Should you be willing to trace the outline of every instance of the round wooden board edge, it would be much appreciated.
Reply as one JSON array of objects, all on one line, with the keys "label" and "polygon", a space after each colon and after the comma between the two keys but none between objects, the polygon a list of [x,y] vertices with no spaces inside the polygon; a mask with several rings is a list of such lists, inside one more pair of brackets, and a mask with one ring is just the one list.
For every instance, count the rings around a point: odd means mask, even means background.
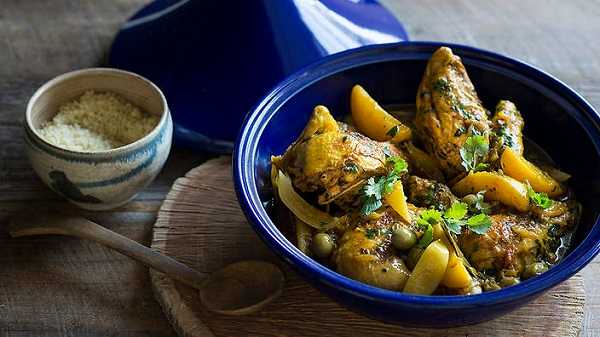
[{"label": "round wooden board edge", "polygon": [[[153,290],[155,297],[159,303],[172,326],[180,337],[215,337],[212,332],[202,321],[197,318],[195,313],[186,303],[182,298],[176,287],[175,282],[164,274],[150,268],[150,276]],[[200,174],[204,171],[211,170],[213,167],[232,162],[230,156],[222,156],[214,159],[211,159],[187,172],[184,177],[178,178],[173,185],[180,183],[186,180],[191,176]],[[159,218],[166,216],[166,209],[167,201],[176,199],[179,192],[175,189],[171,188],[159,210],[155,225],[159,222]],[[152,236],[152,248],[162,252],[164,249],[163,240],[156,243],[154,239],[155,233],[153,227]]]},{"label": "round wooden board edge", "polygon": [[[214,337],[213,332],[200,320],[192,309],[185,302],[178,291],[175,282],[164,274],[150,268],[150,276],[153,292],[163,311],[172,326],[180,337]],[[231,162],[231,156],[222,156],[217,158],[209,160],[187,172],[184,177],[178,178],[173,185],[180,183],[216,166],[220,166]],[[161,252],[164,251],[164,239],[155,243],[155,231],[156,225],[162,217],[168,216],[165,208],[170,200],[176,199],[178,193],[177,189],[171,188],[160,208],[152,234],[152,248]],[[583,325],[584,312],[574,312],[574,322],[578,322],[577,326],[573,326],[568,336],[579,336]],[[584,288],[584,281],[582,276],[578,274],[572,277],[572,281],[580,283],[580,287]],[[585,296],[583,300],[585,306]]]}]

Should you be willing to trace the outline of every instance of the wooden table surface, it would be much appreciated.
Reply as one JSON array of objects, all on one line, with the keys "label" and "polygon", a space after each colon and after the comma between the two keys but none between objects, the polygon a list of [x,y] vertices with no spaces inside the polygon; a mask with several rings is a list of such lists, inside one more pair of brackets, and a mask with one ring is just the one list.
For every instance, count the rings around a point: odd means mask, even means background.
[{"label": "wooden table surface", "polygon": [[[175,148],[165,168],[156,181],[128,205],[109,212],[83,212],[64,202],[38,180],[24,156],[21,124],[27,100],[38,87],[52,77],[71,70],[103,64],[112,39],[120,24],[147,0],[2,0],[0,7],[0,226],[4,225],[7,217],[19,211],[57,210],[82,214],[141,243],[148,244],[156,212],[173,180],[211,156]],[[66,237],[48,237],[12,239],[0,229],[0,336],[38,337],[53,336],[176,336],[153,298],[146,268],[96,244]],[[439,40],[467,44],[503,53],[522,59],[551,73],[577,90],[595,106],[600,108],[600,43],[600,5],[599,1],[527,0],[466,1],[408,0],[384,0],[385,4],[404,22],[413,40]],[[600,336],[600,279],[594,276],[600,271],[600,259],[596,259],[582,271],[586,284],[586,315],[582,336]]]}]

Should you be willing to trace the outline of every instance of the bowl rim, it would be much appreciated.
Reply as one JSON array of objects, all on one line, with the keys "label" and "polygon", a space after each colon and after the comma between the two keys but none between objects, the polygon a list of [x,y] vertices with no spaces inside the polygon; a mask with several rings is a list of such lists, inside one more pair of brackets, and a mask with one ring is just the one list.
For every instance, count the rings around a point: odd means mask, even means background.
[{"label": "bowl rim", "polygon": [[[80,69],[64,73],[53,78],[46,82],[36,90],[29,100],[26,108],[24,125],[29,135],[46,147],[56,152],[78,157],[94,158],[118,156],[140,147],[149,142],[160,134],[162,129],[169,117],[170,113],[167,101],[164,94],[158,86],[148,79],[138,74],[128,71],[120,69],[107,67],[93,67],[89,68]],[[88,75],[118,75],[141,81],[148,85],[158,96],[161,102],[161,115],[159,121],[152,130],[142,137],[131,143],[118,147],[107,150],[97,151],[82,151],[67,149],[50,143],[39,134],[39,130],[33,126],[32,115],[33,108],[42,94],[59,83]]]},{"label": "bowl rim", "polygon": [[349,69],[375,63],[403,60],[399,55],[412,48],[418,52],[420,48],[432,48],[431,52],[442,46],[449,46],[460,56],[466,53],[470,57],[508,69],[541,84],[567,101],[583,114],[591,123],[578,122],[587,133],[597,152],[600,153],[600,115],[581,95],[553,76],[525,62],[494,52],[459,44],[427,41],[406,41],[394,43],[366,46],[331,55],[312,63],[289,76],[268,92],[246,116],[239,134],[233,154],[233,175],[236,193],[241,207],[251,225],[268,247],[298,270],[321,282],[352,295],[384,303],[418,306],[427,305],[434,305],[444,309],[477,306],[489,306],[533,297],[555,286],[575,274],[594,258],[600,250],[600,217],[596,217],[593,225],[581,243],[557,265],[541,275],[513,286],[494,291],[473,295],[432,296],[406,294],[365,284],[342,275],[333,270],[306,256],[281,233],[268,215],[259,197],[254,174],[254,165],[260,136],[279,106],[306,87],[324,78]]}]

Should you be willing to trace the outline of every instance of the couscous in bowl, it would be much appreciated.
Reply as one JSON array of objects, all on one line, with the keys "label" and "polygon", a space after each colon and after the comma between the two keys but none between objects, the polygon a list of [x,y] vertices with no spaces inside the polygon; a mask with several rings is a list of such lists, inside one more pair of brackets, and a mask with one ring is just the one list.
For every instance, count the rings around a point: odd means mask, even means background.
[{"label": "couscous in bowl", "polygon": [[[34,169],[43,182],[56,192],[81,208],[93,210],[101,210],[114,208],[124,204],[133,198],[140,190],[151,182],[162,168],[170,151],[173,128],[169,110],[165,97],[158,87],[148,80],[136,74],[120,70],[107,68],[91,68],[67,73],[52,79],[37,90],[28,103],[24,124],[27,154]],[[48,132],[42,130],[47,129],[52,120],[65,105],[89,94],[91,92],[115,94],[154,118],[156,122],[152,129],[147,127],[140,133],[134,133],[139,139],[133,138],[109,147],[99,147],[95,151],[93,146],[97,144],[93,141],[83,147],[69,147],[56,139],[69,137],[68,133],[64,136],[52,129],[54,138],[48,137]],[[111,123],[117,128],[122,126],[123,119],[115,118]]]}]

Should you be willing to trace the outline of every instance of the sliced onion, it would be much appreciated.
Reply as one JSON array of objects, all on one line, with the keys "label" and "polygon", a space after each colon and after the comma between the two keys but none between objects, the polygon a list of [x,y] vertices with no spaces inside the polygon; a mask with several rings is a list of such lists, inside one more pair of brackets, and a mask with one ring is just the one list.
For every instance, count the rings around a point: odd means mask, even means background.
[{"label": "sliced onion", "polygon": [[321,231],[325,231],[336,227],[339,221],[339,218],[333,217],[327,213],[320,210],[310,204],[301,197],[294,189],[291,180],[281,171],[279,171],[277,182],[278,193],[281,200],[290,211],[299,219],[308,225]]}]

